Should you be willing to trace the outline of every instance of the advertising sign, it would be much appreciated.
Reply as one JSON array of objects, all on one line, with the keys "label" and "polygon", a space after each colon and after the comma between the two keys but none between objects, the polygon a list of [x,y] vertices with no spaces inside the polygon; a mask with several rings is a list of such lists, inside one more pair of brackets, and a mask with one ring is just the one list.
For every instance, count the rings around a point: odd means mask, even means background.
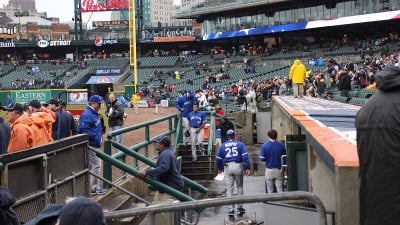
[{"label": "advertising sign", "polygon": [[179,42],[190,41],[194,41],[195,38],[192,36],[172,36],[168,37],[154,37],[154,42]]},{"label": "advertising sign", "polygon": [[93,27],[114,27],[127,26],[129,25],[129,21],[127,20],[114,20],[112,21],[93,21],[92,24]]},{"label": "advertising sign", "polygon": [[116,39],[104,39],[104,40],[100,38],[96,38],[95,41],[95,45],[98,47],[100,47],[107,44],[117,44],[118,42],[118,40]]},{"label": "advertising sign", "polygon": [[95,74],[98,75],[120,75],[122,71],[121,70],[120,68],[96,68],[95,70]]},{"label": "advertising sign", "polygon": [[68,99],[67,104],[88,104],[88,93],[86,92],[82,92],[76,91],[78,92],[68,92]]},{"label": "advertising sign", "polygon": [[81,3],[81,12],[90,12],[105,11],[109,11],[123,9],[128,9],[129,7],[129,0],[82,0]]},{"label": "advertising sign", "polygon": [[45,91],[41,90],[39,91],[16,91],[11,93],[13,100],[14,98],[16,102],[23,103],[28,103],[32,100],[35,99],[39,101],[40,102],[47,102],[51,97],[51,92],[49,91]]},{"label": "advertising sign", "polygon": [[114,83],[118,80],[120,76],[91,76],[89,80],[85,83],[88,84],[105,84]]},{"label": "advertising sign", "polygon": [[15,42],[11,40],[11,41],[0,42],[0,48],[15,48],[16,46],[15,47]]},{"label": "advertising sign", "polygon": [[38,47],[45,48],[51,46],[51,47],[54,46],[70,46],[71,42],[71,40],[59,41],[51,41],[45,40],[41,40],[37,42]]}]

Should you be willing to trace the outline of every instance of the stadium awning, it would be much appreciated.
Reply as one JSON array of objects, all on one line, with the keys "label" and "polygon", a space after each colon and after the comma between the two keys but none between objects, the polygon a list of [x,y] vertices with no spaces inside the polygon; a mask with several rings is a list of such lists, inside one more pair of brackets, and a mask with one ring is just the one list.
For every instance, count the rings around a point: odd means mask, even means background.
[{"label": "stadium awning", "polygon": [[120,76],[91,76],[89,80],[85,83],[88,84],[103,84],[114,83],[118,80]]}]

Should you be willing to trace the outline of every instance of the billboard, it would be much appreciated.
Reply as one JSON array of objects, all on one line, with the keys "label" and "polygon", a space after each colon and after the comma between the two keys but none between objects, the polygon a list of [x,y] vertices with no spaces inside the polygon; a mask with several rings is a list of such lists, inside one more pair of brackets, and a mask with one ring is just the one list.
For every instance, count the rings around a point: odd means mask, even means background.
[{"label": "billboard", "polygon": [[95,74],[98,75],[120,75],[122,72],[123,71],[119,68],[96,68],[95,70]]},{"label": "billboard", "polygon": [[68,97],[67,104],[87,104],[88,102],[88,94],[87,92],[83,92],[77,91],[75,92],[68,92]]},{"label": "billboard", "polygon": [[190,41],[194,41],[195,38],[192,36],[169,36],[165,37],[154,37],[154,42],[179,42]]},{"label": "billboard", "polygon": [[91,76],[89,80],[85,83],[88,84],[105,84],[114,83],[118,80],[120,76]]},{"label": "billboard", "polygon": [[129,0],[81,0],[81,12],[91,12],[106,11],[110,11],[124,9],[128,9],[129,7]]},{"label": "billboard", "polygon": [[24,103],[28,103],[32,100],[35,99],[39,101],[40,102],[46,102],[51,98],[51,94],[50,91],[40,90],[36,91],[17,91],[11,92],[11,95],[15,102]]},{"label": "billboard", "polygon": [[114,20],[112,21],[94,21],[93,20],[92,25],[94,28],[99,27],[114,27],[127,26],[129,25],[129,21],[127,20]]}]

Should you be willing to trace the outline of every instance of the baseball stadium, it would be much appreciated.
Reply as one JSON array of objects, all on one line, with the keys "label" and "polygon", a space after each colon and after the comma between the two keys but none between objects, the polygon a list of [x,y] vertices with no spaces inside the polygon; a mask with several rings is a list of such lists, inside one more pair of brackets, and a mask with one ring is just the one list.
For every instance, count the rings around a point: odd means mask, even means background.
[{"label": "baseball stadium", "polygon": [[[400,52],[400,0],[185,0],[177,1],[129,0],[73,0],[72,21],[64,22],[36,9],[37,0],[9,0],[0,10],[0,224],[57,225],[197,224],[202,225],[221,224],[228,225],[251,224],[282,225],[353,225],[398,224],[399,216],[398,134],[398,89],[396,85]],[[110,12],[110,18],[99,20],[84,20],[99,12]]]}]

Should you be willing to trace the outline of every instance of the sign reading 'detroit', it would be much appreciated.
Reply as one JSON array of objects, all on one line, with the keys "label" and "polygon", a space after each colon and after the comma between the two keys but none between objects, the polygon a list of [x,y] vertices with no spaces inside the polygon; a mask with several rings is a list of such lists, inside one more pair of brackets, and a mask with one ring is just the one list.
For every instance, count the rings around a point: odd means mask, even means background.
[{"label": "sign reading 'detroit'", "polygon": [[71,40],[57,41],[56,41],[41,40],[37,42],[37,45],[42,48],[58,46],[70,46],[71,42]]}]

